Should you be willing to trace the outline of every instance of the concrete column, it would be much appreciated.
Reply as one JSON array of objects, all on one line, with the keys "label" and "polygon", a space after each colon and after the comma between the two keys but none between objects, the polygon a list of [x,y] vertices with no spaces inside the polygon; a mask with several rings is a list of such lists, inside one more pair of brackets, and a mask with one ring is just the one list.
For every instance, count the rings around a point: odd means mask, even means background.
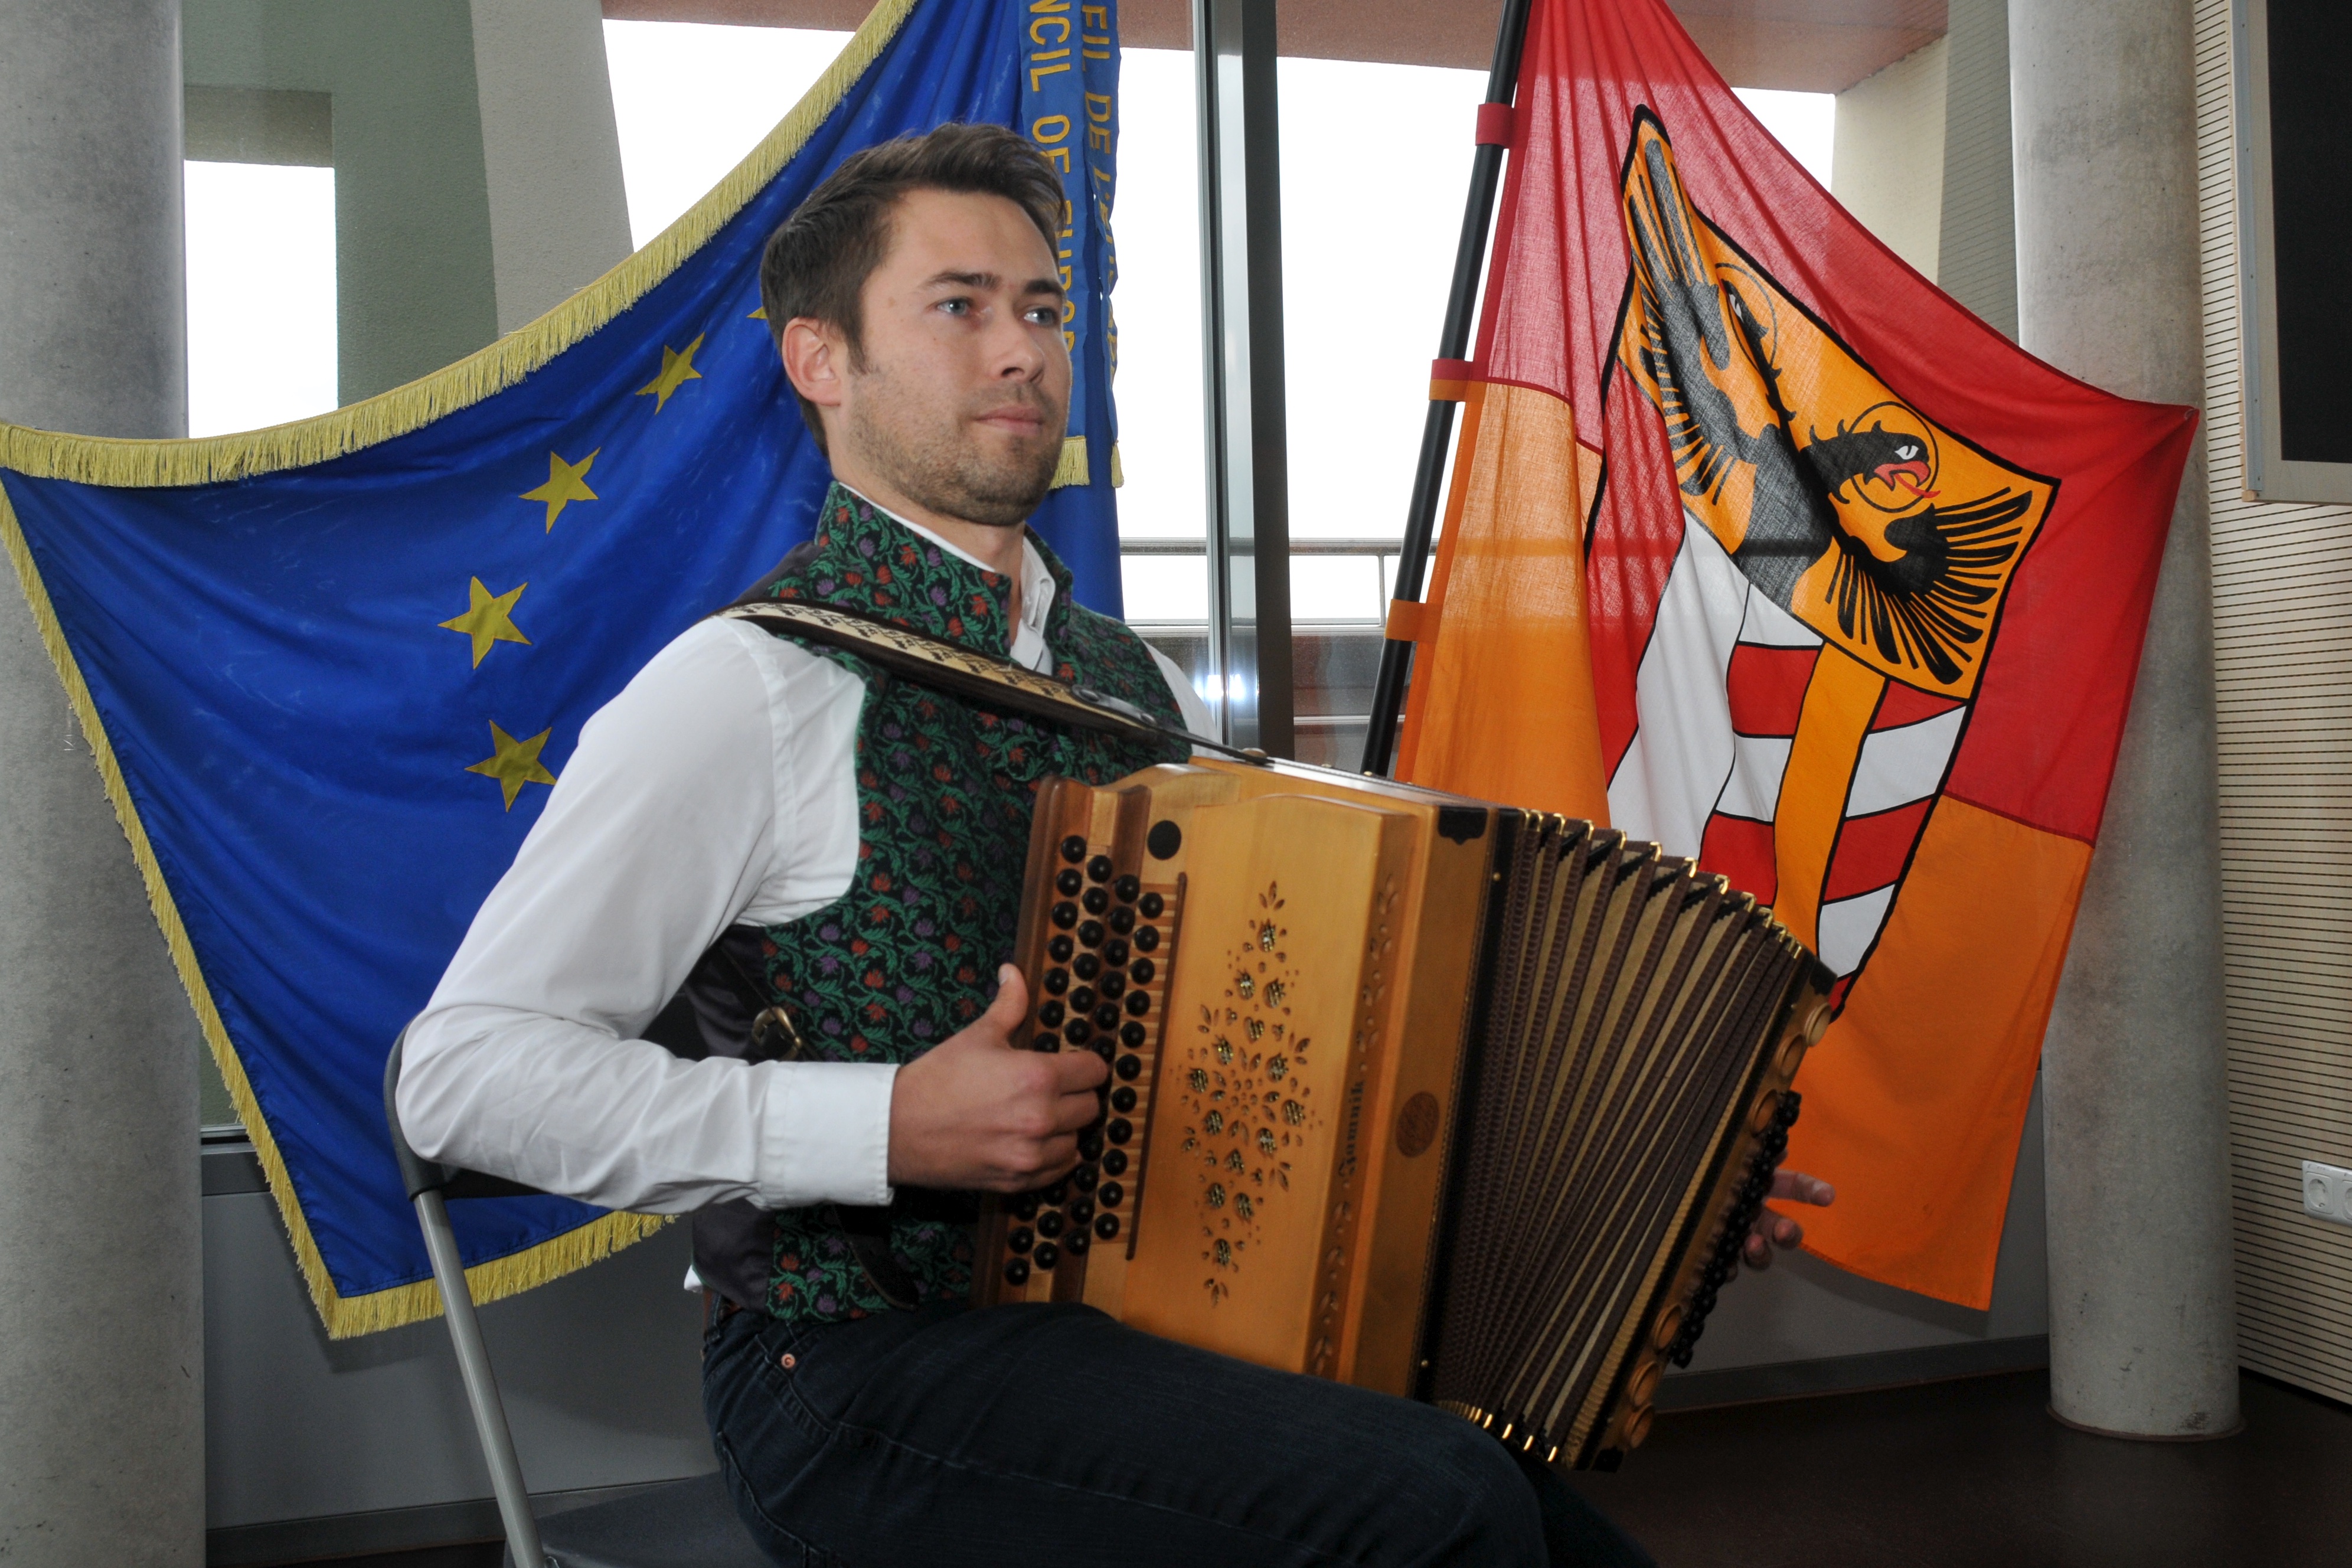
[{"label": "concrete column", "polygon": [[[195,1032],[125,844],[14,577],[0,566],[0,1558],[14,1565],[200,1565],[205,1550]],[[185,421],[180,45],[178,0],[54,0],[0,8],[0,420],[121,437],[180,435]]]},{"label": "concrete column", "polygon": [[498,331],[508,333],[548,310],[628,255],[633,247],[598,0],[471,0],[473,47],[491,234]]},{"label": "concrete column", "polygon": [[[2053,1412],[2068,1423],[2123,1435],[2179,1438],[2225,1435],[2240,1425],[2227,1175],[2213,648],[2206,489],[2201,443],[2178,498],[2123,746],[2044,1051]],[[2010,0],[2020,341],[2068,372],[2126,395],[2195,405],[2202,396],[2191,0]]]}]

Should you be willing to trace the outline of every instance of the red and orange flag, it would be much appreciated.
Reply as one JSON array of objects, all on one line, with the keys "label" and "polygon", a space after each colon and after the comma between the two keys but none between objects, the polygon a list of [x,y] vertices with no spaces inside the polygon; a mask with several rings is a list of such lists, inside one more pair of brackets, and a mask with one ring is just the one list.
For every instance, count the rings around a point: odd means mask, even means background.
[{"label": "red and orange flag", "polygon": [[1837,1184],[1838,1205],[1805,1215],[1811,1249],[1858,1273],[1959,1303],[1986,1307],[2020,1131],[2133,685],[2166,530],[2194,429],[2194,410],[2117,399],[2028,356],[1911,270],[1815,184],[1738,101],[1659,0],[1536,0],[1513,114],[1510,166],[1401,756],[1402,776],[1447,789],[1606,820],[1721,873],[1767,903],[1838,975],[1839,1020],[1803,1069],[1804,1113],[1789,1160]]}]

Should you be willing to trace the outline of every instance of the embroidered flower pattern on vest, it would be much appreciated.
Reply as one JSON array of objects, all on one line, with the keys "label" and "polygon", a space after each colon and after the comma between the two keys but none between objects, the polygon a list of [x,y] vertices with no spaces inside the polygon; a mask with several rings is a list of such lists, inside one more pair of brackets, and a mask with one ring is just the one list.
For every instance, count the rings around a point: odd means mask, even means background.
[{"label": "embroidered flower pattern on vest", "polygon": [[[815,1060],[904,1063],[976,1020],[993,994],[995,968],[1012,953],[1034,793],[1046,777],[1071,776],[1099,785],[1175,753],[1002,712],[886,676],[846,652],[802,644],[858,674],[867,686],[856,743],[859,858],[849,890],[823,910],[767,929],[763,947],[771,992],[793,1015]],[[899,526],[838,485],[827,495],[813,554],[790,565],[768,588],[775,597],[806,599],[862,610],[992,653],[1008,648],[1010,584]],[[779,1317],[838,1321],[887,1309],[858,1264],[830,1205],[776,1214],[768,1310]],[[1148,649],[1125,626],[1070,603],[1068,572],[1039,544],[1057,592],[1045,631],[1056,675],[1129,700],[1172,723],[1182,720]],[[889,1250],[924,1301],[968,1297],[972,1257],[970,1195],[901,1194],[891,1218]]]}]

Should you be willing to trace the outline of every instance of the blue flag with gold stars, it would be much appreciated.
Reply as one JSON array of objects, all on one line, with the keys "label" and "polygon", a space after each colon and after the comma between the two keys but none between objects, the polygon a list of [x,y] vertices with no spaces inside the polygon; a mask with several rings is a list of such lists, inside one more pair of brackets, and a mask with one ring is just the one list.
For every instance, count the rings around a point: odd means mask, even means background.
[{"label": "blue flag with gold stars", "polygon": [[[1115,5],[1075,0],[881,0],[839,60],[746,162],[668,231],[550,315],[436,375],[323,417],[249,435],[194,441],[100,441],[0,426],[0,532],[89,740],[204,1028],[261,1159],[321,1317],[338,1338],[437,1312],[425,1256],[390,1153],[380,1087],[390,1042],[427,998],[478,905],[508,866],[591,715],[691,621],[736,597],[809,533],[829,474],[802,426],[759,311],[758,263],[765,238],[824,175],[856,149],[953,120],[1014,125],[1052,156],[1072,197],[1061,242],[1079,378],[1057,489],[1034,521],[1094,608],[1119,612],[1109,414],[1109,216],[1117,59]],[[550,1197],[460,1204],[454,1218],[478,1299],[520,1290],[638,1239],[662,1222]]]}]

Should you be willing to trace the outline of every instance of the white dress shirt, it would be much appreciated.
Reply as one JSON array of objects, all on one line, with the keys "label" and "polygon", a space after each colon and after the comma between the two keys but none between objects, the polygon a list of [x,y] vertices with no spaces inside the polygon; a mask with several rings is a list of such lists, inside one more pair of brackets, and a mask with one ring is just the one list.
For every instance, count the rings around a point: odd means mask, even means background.
[{"label": "white dress shirt", "polygon": [[[676,638],[589,721],[541,817],[478,912],[425,1010],[408,1029],[397,1100],[404,1131],[419,1154],[614,1208],[674,1214],[740,1198],[771,1210],[824,1202],[886,1205],[891,1065],[686,1060],[638,1037],[727,927],[786,922],[833,903],[851,884],[858,841],[854,755],[866,683],[838,664],[738,621],[702,620]],[[1044,632],[1055,585],[1034,545],[1024,542],[1022,610],[1010,657],[1034,670],[1048,666]],[[1210,733],[1207,709],[1171,661],[1152,651],[1190,730]],[[975,565],[982,564],[927,530],[899,523]]]}]

